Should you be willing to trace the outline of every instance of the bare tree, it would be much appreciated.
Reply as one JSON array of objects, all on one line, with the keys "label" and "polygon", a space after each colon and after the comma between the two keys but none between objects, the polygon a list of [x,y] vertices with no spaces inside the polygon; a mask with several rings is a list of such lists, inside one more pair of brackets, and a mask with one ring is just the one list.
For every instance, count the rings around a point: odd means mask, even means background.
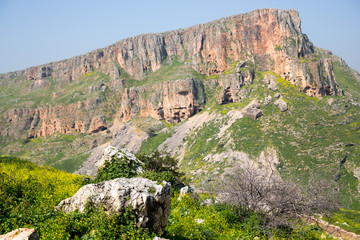
[{"label": "bare tree", "polygon": [[217,193],[219,202],[231,204],[239,207],[240,209],[257,212],[264,213],[270,225],[288,225],[293,220],[305,216],[310,216],[316,213],[324,214],[336,210],[338,206],[337,201],[337,193],[336,189],[332,183],[323,179],[310,177],[309,182],[306,187],[292,181],[288,181],[282,180],[275,170],[270,167],[265,168],[261,168],[255,163],[245,168],[237,170],[238,174],[230,177],[224,181],[222,186]]}]

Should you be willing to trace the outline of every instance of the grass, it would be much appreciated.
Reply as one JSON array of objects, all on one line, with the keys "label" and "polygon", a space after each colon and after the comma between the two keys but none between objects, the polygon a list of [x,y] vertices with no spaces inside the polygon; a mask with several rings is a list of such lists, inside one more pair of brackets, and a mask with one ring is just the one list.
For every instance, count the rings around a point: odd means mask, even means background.
[{"label": "grass", "polygon": [[[50,167],[41,167],[29,162],[16,158],[0,157],[0,210],[0,235],[20,227],[35,228],[39,234],[41,239],[116,239],[120,237],[124,239],[153,239],[155,235],[144,229],[139,229],[135,226],[133,212],[128,210],[120,214],[109,214],[88,204],[84,213],[76,212],[66,214],[53,208],[63,199],[72,196],[84,183],[81,176],[63,172]],[[274,228],[267,228],[264,224],[263,215],[256,213],[243,211],[229,205],[217,204],[206,206],[202,205],[201,201],[212,196],[202,195],[196,199],[184,195],[179,201],[177,192],[172,197],[171,211],[163,237],[176,240],[185,239],[283,239],[320,239],[325,236],[329,239],[319,228],[308,226],[301,222],[288,229]]]},{"label": "grass", "polygon": [[91,135],[76,133],[71,134],[56,134],[47,138],[42,137],[33,139],[26,143],[22,140],[12,142],[6,145],[6,147],[0,149],[0,154],[13,155],[24,159],[28,159],[38,164],[52,166],[65,171],[72,172],[78,169],[87,158],[91,149],[91,144],[95,141],[103,141],[101,135]]}]

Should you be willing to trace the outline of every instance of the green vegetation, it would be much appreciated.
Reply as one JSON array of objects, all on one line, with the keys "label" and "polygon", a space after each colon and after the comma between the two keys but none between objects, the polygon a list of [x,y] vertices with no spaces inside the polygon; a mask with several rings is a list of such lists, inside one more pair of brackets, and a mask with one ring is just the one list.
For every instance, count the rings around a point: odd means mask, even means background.
[{"label": "green vegetation", "polygon": [[[72,196],[83,184],[82,176],[74,175],[56,170],[50,167],[41,167],[18,158],[0,157],[0,235],[20,227],[36,228],[41,239],[154,239],[154,234],[145,229],[137,228],[134,223],[134,213],[129,208],[125,213],[109,215],[89,202],[84,213],[74,212],[67,214],[53,209],[62,199]],[[164,237],[172,239],[252,239],[256,237],[260,239],[284,239],[320,239],[323,233],[320,229],[300,223],[290,228],[267,228],[262,215],[244,211],[228,205],[218,204],[207,206],[201,204],[202,199],[210,197],[203,195],[200,199],[193,199],[185,195],[179,201],[176,192],[172,198],[172,208]],[[160,164],[159,160],[150,160],[144,165],[154,164],[158,170],[164,169],[164,165]],[[167,158],[161,158],[168,164],[173,165],[173,159]]]},{"label": "green vegetation", "polygon": [[163,181],[171,182],[173,189],[174,190],[178,191],[177,186],[179,179],[184,175],[178,172],[177,161],[172,157],[166,154],[166,155],[161,154],[159,151],[155,150],[155,151],[148,155],[140,154],[136,157],[142,162],[145,172],[141,176],[160,183]]},{"label": "green vegetation", "polygon": [[339,211],[332,216],[325,219],[329,222],[333,224],[337,225],[346,230],[353,232],[357,234],[360,234],[360,212],[352,210],[340,209],[340,211]]},{"label": "green vegetation", "polygon": [[134,161],[130,160],[124,156],[125,157],[119,158],[118,158],[114,156],[109,161],[105,161],[104,165],[103,167],[99,169],[98,173],[95,179],[95,182],[100,182],[123,177],[128,178],[135,177],[137,173],[136,172],[137,163]]},{"label": "green vegetation", "polygon": [[355,99],[359,100],[360,98],[360,91],[359,93],[360,86],[360,82],[354,80],[354,78],[353,74],[348,67],[342,66],[341,66],[339,62],[335,61],[333,63],[335,76],[336,80],[339,85],[345,92],[345,94],[349,94],[350,93]]},{"label": "green vegetation", "polygon": [[0,154],[11,155],[24,159],[28,159],[40,165],[48,165],[69,172],[73,172],[78,169],[91,153],[87,152],[91,149],[91,144],[95,141],[102,141],[103,136],[74,133],[72,134],[55,134],[47,138],[41,137],[31,139],[27,141],[20,140],[18,141],[14,141],[4,145],[0,150]]},{"label": "green vegetation", "polygon": [[[184,196],[178,201],[176,193],[172,199],[172,208],[165,234],[165,238],[176,239],[204,239],[208,240],[215,239],[288,239],[321,239],[323,232],[318,228],[314,226],[308,226],[301,222],[297,222],[297,224],[289,228],[271,228],[267,227],[264,217],[260,214],[245,211],[234,207],[230,205],[218,204],[207,206],[201,205],[201,200],[192,199],[188,196]],[[327,239],[331,239],[329,236]]]},{"label": "green vegetation", "polygon": [[109,82],[109,76],[97,71],[95,72],[91,72],[81,76],[78,80],[69,82],[66,84],[58,84],[50,77],[45,78],[43,81],[45,82],[44,87],[36,88],[31,87],[33,80],[22,80],[20,84],[4,86],[0,89],[0,103],[4,103],[0,106],[4,109],[24,107],[30,107],[34,108],[44,106],[55,106],[73,103],[101,96],[99,89],[94,89],[94,87],[98,87],[102,84]]},{"label": "green vegetation", "polygon": [[119,235],[123,239],[153,239],[154,235],[149,233],[146,229],[140,229],[135,226],[134,221],[134,215],[131,210],[127,210],[124,214],[119,214],[109,215],[101,209],[96,209],[89,203],[85,213],[74,212],[69,214],[54,210],[54,207],[62,200],[73,195],[84,183],[81,176],[63,172],[50,167],[40,167],[32,163],[17,158],[5,157],[0,157],[0,234],[12,231],[13,229],[26,227],[37,229],[41,239],[119,239]]},{"label": "green vegetation", "polygon": [[[162,154],[157,150],[152,153],[148,155],[140,154],[137,156],[140,161],[136,162],[124,156],[120,158],[113,156],[109,161],[105,161],[104,166],[100,168],[94,181],[95,183],[122,177],[129,178],[140,176],[161,183],[162,181],[166,181],[171,183],[174,188],[177,183],[179,178],[183,175],[178,172],[177,162],[174,158],[167,155]],[[143,170],[141,173],[136,170],[141,167]]]}]

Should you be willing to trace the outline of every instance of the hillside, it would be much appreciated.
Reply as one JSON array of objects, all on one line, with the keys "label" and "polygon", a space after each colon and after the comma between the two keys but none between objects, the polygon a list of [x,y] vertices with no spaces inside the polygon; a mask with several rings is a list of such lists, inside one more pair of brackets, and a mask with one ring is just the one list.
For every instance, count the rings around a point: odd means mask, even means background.
[{"label": "hillside", "polygon": [[294,10],[261,9],[184,29],[162,33],[142,35],[123,40],[105,48],[96,50],[84,55],[15,72],[0,75],[0,135],[0,154],[13,155],[28,159],[38,164],[48,165],[71,172],[77,171],[92,175],[96,173],[95,164],[105,147],[111,145],[124,147],[131,151],[142,153],[150,153],[156,149],[170,153],[179,160],[180,168],[188,177],[193,185],[199,189],[211,188],[218,180],[233,174],[237,169],[255,164],[264,169],[270,166],[284,179],[297,179],[305,184],[310,176],[314,175],[338,183],[344,208],[360,210],[359,186],[360,172],[360,106],[360,78],[358,73],[348,67],[342,59],[328,51],[315,47],[302,31],[298,13]]}]

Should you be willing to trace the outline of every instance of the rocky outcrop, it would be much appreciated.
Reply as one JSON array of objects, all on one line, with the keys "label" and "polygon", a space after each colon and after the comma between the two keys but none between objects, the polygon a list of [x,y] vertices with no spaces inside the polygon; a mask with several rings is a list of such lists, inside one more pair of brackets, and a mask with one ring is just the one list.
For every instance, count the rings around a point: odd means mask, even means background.
[{"label": "rocky outcrop", "polygon": [[4,235],[0,235],[0,240],[39,240],[39,235],[38,235],[36,230],[34,229],[23,228],[19,228],[19,229],[14,230]]},{"label": "rocky outcrop", "polygon": [[198,196],[194,190],[194,189],[188,186],[187,186],[180,188],[180,193],[178,199],[179,200],[180,200],[185,196],[187,195],[192,198],[198,198]]},{"label": "rocky outcrop", "polygon": [[101,207],[106,211],[110,213],[123,213],[128,206],[133,209],[136,216],[136,225],[139,227],[145,227],[161,234],[164,230],[167,224],[167,220],[170,212],[171,205],[171,201],[170,197],[171,193],[171,186],[169,183],[165,182],[158,184],[154,181],[143,178],[133,178],[129,179],[125,178],[119,178],[95,184],[88,184],[79,189],[77,193],[72,197],[61,201],[57,208],[67,213],[77,210],[84,212],[86,204],[89,200],[97,207]]},{"label": "rocky outcrop", "polygon": [[262,116],[263,114],[261,110],[260,109],[260,104],[258,104],[256,100],[253,100],[249,105],[244,108],[241,112],[243,115],[244,116],[251,118],[256,119]]},{"label": "rocky outcrop", "polygon": [[263,78],[262,79],[263,83],[266,84],[268,89],[271,90],[276,91],[274,92],[278,91],[277,85],[275,81],[276,77],[274,75],[270,74],[265,74]]},{"label": "rocky outcrop", "polygon": [[266,97],[264,101],[264,105],[266,106],[270,104],[273,100],[273,99],[270,95]]},{"label": "rocky outcrop", "polygon": [[288,110],[287,104],[282,98],[274,102],[274,105],[278,107],[282,113],[283,112],[284,112]]},{"label": "rocky outcrop", "polygon": [[232,73],[224,75],[221,75],[219,79],[216,83],[218,85],[222,88],[218,101],[219,104],[223,104],[235,102],[239,102],[241,98],[242,99],[246,98],[248,92],[240,87],[246,85],[250,85],[253,81],[255,75],[254,71],[246,66],[246,62],[242,61],[239,61],[236,66],[236,73]]},{"label": "rocky outcrop", "polygon": [[42,136],[47,137],[57,133],[63,134],[76,132],[85,133],[95,133],[107,129],[106,118],[102,115],[96,115],[102,113],[102,108],[98,107],[102,104],[102,99],[90,99],[73,104],[56,106],[34,108],[16,108],[8,110],[4,115],[5,120],[4,125],[9,124],[13,127],[3,128],[1,130],[1,135],[11,135],[16,136],[19,132],[24,130],[28,132],[28,138],[30,138]]},{"label": "rocky outcrop", "polygon": [[151,86],[133,87],[125,90],[122,101],[120,112],[120,120],[127,121],[135,117],[146,117],[150,116],[156,119],[163,120],[170,122],[179,122],[188,118],[201,110],[205,102],[205,97],[204,88],[201,82],[196,79],[188,79],[184,80],[179,80],[164,82]]}]

